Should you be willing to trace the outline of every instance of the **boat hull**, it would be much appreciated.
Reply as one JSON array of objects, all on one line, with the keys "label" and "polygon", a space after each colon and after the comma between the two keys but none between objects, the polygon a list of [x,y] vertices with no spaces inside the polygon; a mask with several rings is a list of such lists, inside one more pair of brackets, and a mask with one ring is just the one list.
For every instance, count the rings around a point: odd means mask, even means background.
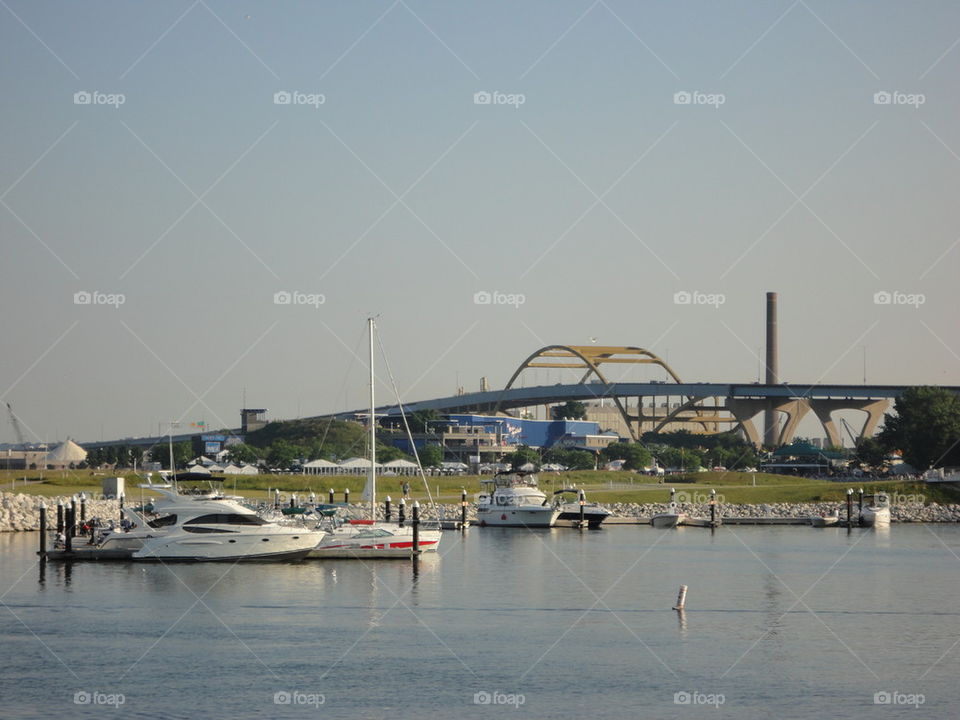
[{"label": "boat hull", "polygon": [[861,514],[861,524],[865,527],[889,527],[891,520],[890,509],[886,507],[876,508],[865,507]]},{"label": "boat hull", "polygon": [[[589,509],[585,509],[583,517],[590,528],[597,528],[612,514],[605,510]],[[573,509],[565,507],[561,507],[561,512],[557,519],[560,521],[568,521],[579,522],[580,518],[579,508]]]},{"label": "boat hull", "polygon": [[133,553],[132,560],[190,561],[269,561],[303,559],[324,539],[324,534],[310,531],[288,531],[278,528],[264,529],[255,532],[245,533],[204,534],[182,533],[146,539],[141,548]]},{"label": "boat hull", "polygon": [[681,524],[685,516],[684,514],[666,513],[651,516],[650,523],[654,528],[661,529],[667,529],[676,527]]},{"label": "boat hull", "polygon": [[[393,537],[359,538],[335,532],[310,551],[306,557],[313,559],[369,559],[410,558],[413,553],[412,532],[406,532]],[[443,534],[436,530],[420,530],[418,542],[420,552],[436,552]]]},{"label": "boat hull", "polygon": [[489,508],[480,507],[477,511],[477,523],[482,526],[525,527],[530,528],[552,528],[560,515],[560,509],[544,506],[539,506],[534,508],[515,507]]}]

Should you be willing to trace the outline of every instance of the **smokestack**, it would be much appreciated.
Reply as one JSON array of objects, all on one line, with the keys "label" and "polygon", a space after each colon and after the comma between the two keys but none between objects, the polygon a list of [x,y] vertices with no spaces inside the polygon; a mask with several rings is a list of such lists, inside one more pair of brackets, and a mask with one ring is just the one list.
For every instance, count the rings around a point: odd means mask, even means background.
[{"label": "smokestack", "polygon": [[[777,307],[778,295],[774,292],[767,292],[766,297],[766,384],[779,384]],[[773,400],[765,413],[765,444],[770,447],[775,446],[778,440],[778,425],[776,415],[772,408]]]}]

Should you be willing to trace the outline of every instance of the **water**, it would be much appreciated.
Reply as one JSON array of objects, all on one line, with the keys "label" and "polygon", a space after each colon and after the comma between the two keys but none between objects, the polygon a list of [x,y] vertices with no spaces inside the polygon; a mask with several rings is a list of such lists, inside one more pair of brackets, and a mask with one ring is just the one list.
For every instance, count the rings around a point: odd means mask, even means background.
[{"label": "water", "polygon": [[[447,531],[438,556],[424,556],[415,577],[410,561],[315,561],[276,565],[48,564],[43,580],[34,554],[36,534],[0,534],[0,718],[121,716],[128,718],[331,718],[494,717],[554,718],[705,717],[764,718],[879,717],[944,718],[957,716],[960,616],[955,600],[960,584],[960,526],[897,526],[885,531],[793,527],[656,530],[625,525],[592,532],[472,528],[465,536]],[[690,587],[685,616],[671,610],[681,583]],[[892,693],[893,704],[875,704],[875,693]]]}]

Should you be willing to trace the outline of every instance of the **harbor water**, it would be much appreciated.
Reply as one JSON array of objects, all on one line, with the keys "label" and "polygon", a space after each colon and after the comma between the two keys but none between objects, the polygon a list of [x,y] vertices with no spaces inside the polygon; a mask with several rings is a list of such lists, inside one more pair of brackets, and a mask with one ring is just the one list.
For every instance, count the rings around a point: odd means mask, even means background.
[{"label": "harbor water", "polygon": [[[896,525],[888,530],[785,527],[656,530],[638,526],[616,526],[597,531],[478,528],[445,533],[439,553],[410,561],[309,561],[280,564],[222,564],[48,563],[43,569],[36,559],[37,533],[0,534],[0,717],[249,718],[412,718],[416,717],[599,718],[667,717],[794,718],[954,718],[960,695],[956,677],[960,662],[960,525]],[[680,585],[689,586],[685,613],[672,610]]]}]

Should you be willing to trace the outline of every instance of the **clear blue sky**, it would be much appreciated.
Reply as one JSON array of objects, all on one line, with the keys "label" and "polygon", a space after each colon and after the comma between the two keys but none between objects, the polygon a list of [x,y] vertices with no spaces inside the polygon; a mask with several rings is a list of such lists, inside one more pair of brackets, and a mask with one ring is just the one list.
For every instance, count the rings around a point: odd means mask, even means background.
[{"label": "clear blue sky", "polygon": [[[687,3],[571,2],[127,2],[6,2],[0,8],[2,338],[0,389],[36,439],[115,437],[146,434],[171,417],[236,425],[242,398],[280,418],[353,408],[364,403],[362,334],[365,315],[376,311],[400,390],[410,400],[477,388],[483,375],[497,388],[528,353],[548,343],[635,344],[659,352],[688,380],[753,381],[763,340],[763,293],[781,293],[781,376],[790,382],[861,382],[865,346],[869,382],[960,384],[960,334],[956,320],[960,225],[960,93],[960,6],[950,2],[788,2]],[[474,304],[477,291],[524,294],[522,306]],[[322,306],[274,304],[280,291],[323,294]],[[674,303],[679,291],[724,295],[721,307]],[[122,306],[74,304],[82,291],[124,295]],[[924,295],[922,306],[874,303],[880,291]],[[74,93],[94,92],[123,95],[123,105],[74,103]],[[476,92],[523,94],[523,104],[474,104]],[[275,92],[323,95],[323,104],[274,104]],[[722,96],[722,104],[675,103],[682,92]],[[877,92],[897,93],[887,105],[874,102]],[[528,382],[559,382],[546,372]],[[0,440],[14,440],[8,422]]]}]

